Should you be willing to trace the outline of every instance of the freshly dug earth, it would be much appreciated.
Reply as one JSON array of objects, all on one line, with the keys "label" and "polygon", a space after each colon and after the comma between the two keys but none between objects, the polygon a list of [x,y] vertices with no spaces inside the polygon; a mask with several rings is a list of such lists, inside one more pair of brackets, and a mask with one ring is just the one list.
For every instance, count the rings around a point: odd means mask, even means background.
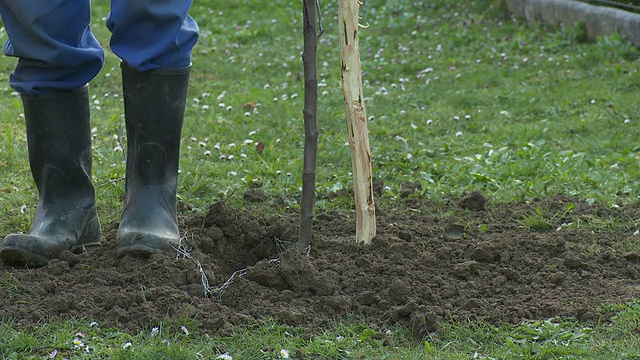
[{"label": "freshly dug earth", "polygon": [[[601,304],[626,302],[640,295],[640,256],[634,229],[607,231],[606,218],[638,219],[638,210],[631,207],[605,209],[574,199],[558,197],[526,204],[494,205],[477,192],[438,205],[406,194],[402,202],[378,206],[378,234],[372,247],[354,243],[354,215],[333,211],[316,215],[313,244],[308,254],[292,249],[298,233],[298,214],[267,202],[251,205],[248,212],[221,203],[213,204],[206,214],[194,214],[183,205],[180,217],[183,241],[192,259],[172,253],[145,258],[115,257],[115,223],[105,227],[104,246],[93,253],[77,255],[69,253],[39,269],[3,268],[0,274],[0,319],[14,319],[16,325],[31,325],[50,318],[80,318],[97,321],[103,326],[119,326],[133,332],[149,329],[167,318],[195,318],[203,331],[226,335],[238,327],[267,318],[317,331],[339,319],[358,318],[382,329],[398,324],[411,328],[417,338],[436,330],[442,321],[480,321],[499,324],[566,316],[590,323],[606,320],[608,314],[600,310]],[[546,233],[528,229],[520,220],[535,213],[540,208],[554,228]],[[579,222],[582,229],[558,225]],[[211,290],[205,298],[204,274]],[[563,216],[568,202],[577,206]]]}]

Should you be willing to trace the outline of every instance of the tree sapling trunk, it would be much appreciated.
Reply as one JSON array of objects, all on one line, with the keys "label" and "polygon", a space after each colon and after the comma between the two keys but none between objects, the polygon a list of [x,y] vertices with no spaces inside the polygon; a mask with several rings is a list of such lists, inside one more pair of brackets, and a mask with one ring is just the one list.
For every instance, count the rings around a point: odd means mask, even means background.
[{"label": "tree sapling trunk", "polygon": [[305,84],[304,85],[304,107],[303,111],[305,134],[303,170],[302,179],[303,183],[300,207],[301,220],[299,238],[296,244],[296,248],[306,249],[310,246],[312,234],[314,203],[316,187],[316,167],[318,147],[317,102],[317,61],[316,57],[318,36],[316,24],[316,12],[317,0],[303,0],[303,25],[304,47],[302,58],[303,62]]}]

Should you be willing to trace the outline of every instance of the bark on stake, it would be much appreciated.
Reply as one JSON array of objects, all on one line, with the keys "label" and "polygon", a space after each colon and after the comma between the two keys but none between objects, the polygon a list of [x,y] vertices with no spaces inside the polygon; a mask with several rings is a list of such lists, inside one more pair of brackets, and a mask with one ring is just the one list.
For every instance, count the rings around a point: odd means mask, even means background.
[{"label": "bark on stake", "polygon": [[299,238],[295,246],[301,249],[306,249],[310,246],[312,234],[314,202],[316,187],[316,166],[318,145],[317,106],[317,61],[316,57],[317,49],[316,12],[316,0],[303,0],[303,26],[304,48],[302,55],[305,81],[304,90],[304,107],[303,111],[305,134],[303,170],[302,180],[303,184],[300,206],[301,210],[301,218]]},{"label": "bark on stake", "polygon": [[375,207],[373,193],[371,156],[369,142],[366,112],[363,91],[358,31],[359,29],[358,16],[360,4],[358,0],[339,0],[339,25],[341,48],[341,76],[347,123],[347,129],[351,153],[354,181],[354,190],[357,220],[356,229],[356,241],[370,244],[376,234]]}]

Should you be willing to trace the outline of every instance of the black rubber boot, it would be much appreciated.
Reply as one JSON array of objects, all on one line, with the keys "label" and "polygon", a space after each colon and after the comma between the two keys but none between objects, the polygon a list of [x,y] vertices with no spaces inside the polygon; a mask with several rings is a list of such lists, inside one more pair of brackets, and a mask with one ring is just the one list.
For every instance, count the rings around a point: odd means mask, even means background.
[{"label": "black rubber boot", "polygon": [[148,256],[154,253],[165,251],[178,244],[180,239],[176,211],[176,192],[180,141],[187,96],[190,68],[174,69],[164,69],[140,72],[123,63],[122,71],[127,141],[126,189],[123,210],[117,236],[118,242],[118,255]]},{"label": "black rubber boot", "polygon": [[0,245],[0,257],[6,265],[36,267],[45,265],[49,260],[58,257],[65,249],[77,252],[94,248],[100,245],[100,228],[95,205],[95,193],[91,181],[91,142],[88,91],[86,87],[73,91],[61,91],[33,96],[22,96],[26,126],[30,166],[39,194],[38,202],[29,234],[9,234]]}]

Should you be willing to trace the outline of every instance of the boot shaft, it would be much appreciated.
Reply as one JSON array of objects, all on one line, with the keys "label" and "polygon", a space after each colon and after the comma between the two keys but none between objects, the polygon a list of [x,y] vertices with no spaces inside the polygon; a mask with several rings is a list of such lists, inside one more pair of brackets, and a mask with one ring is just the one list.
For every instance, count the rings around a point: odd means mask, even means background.
[{"label": "boot shaft", "polygon": [[73,91],[60,91],[39,95],[21,95],[26,123],[29,161],[33,177],[39,192],[39,206],[70,198],[85,199],[87,208],[95,203],[93,187],[91,183],[91,170],[92,165],[91,154],[90,114],[87,86]]},{"label": "boot shaft", "polygon": [[127,190],[132,186],[143,185],[160,185],[175,189],[179,158],[179,151],[188,87],[190,68],[166,70],[162,69],[144,72],[139,72],[123,63],[122,72],[126,128],[127,132]]}]

